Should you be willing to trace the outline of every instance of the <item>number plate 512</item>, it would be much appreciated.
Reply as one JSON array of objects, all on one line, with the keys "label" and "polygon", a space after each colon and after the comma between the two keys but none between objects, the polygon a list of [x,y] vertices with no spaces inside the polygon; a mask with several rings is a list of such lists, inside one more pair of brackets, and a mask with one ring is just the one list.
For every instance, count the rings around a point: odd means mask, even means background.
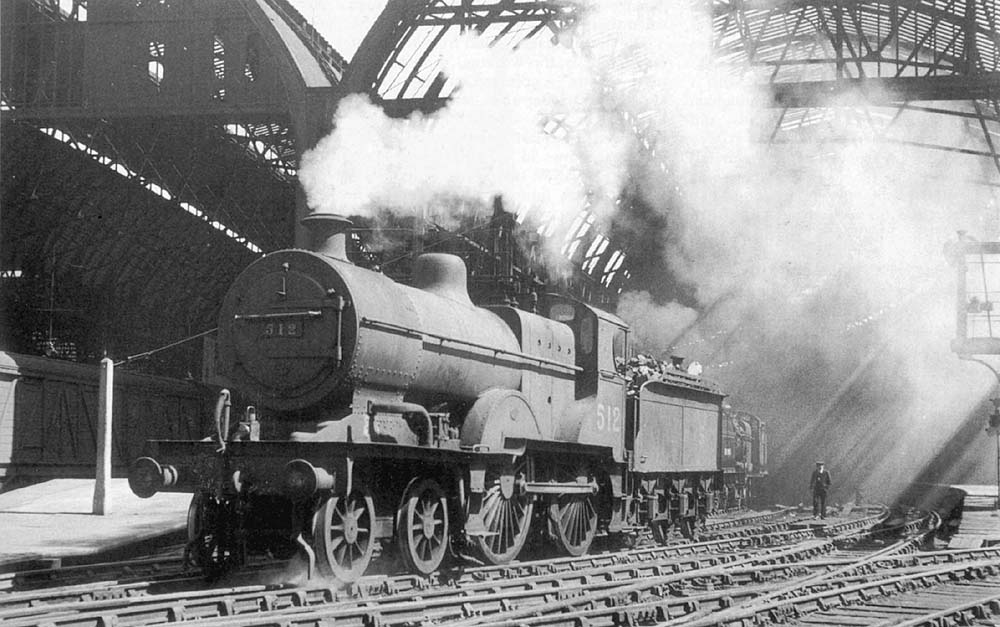
[{"label": "number plate 512", "polygon": [[264,325],[262,334],[265,339],[278,338],[300,338],[302,335],[302,329],[303,323],[299,321],[290,321],[286,322],[282,321],[280,322],[269,322]]},{"label": "number plate 512", "polygon": [[599,402],[597,409],[596,425],[598,430],[603,431],[620,432],[622,428],[622,415],[621,408],[616,406],[612,407]]}]

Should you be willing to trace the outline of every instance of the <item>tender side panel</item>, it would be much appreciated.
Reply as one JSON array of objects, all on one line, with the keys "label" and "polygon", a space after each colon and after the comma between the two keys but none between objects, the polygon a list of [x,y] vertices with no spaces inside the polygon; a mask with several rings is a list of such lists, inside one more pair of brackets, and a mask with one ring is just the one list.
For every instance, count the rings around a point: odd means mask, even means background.
[{"label": "tender side panel", "polygon": [[719,408],[710,404],[689,401],[683,406],[682,417],[682,426],[684,445],[681,463],[683,468],[689,470],[715,470],[718,464]]},{"label": "tender side panel", "polygon": [[648,382],[641,390],[639,402],[639,426],[635,442],[635,457],[633,466],[636,471],[644,473],[712,471],[717,470],[720,421],[720,398],[684,390],[678,390],[660,382]]}]

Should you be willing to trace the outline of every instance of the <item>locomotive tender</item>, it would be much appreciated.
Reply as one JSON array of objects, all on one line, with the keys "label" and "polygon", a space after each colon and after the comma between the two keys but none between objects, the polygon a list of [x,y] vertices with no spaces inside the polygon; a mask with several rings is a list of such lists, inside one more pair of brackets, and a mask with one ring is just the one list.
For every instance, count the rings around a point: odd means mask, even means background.
[{"label": "locomotive tender", "polygon": [[201,441],[150,441],[130,472],[130,487],[143,498],[161,491],[194,493],[188,516],[189,556],[208,573],[240,565],[250,553],[291,554],[298,549],[325,574],[350,582],[365,572],[378,546],[394,546],[406,567],[424,575],[438,569],[449,550],[472,548],[487,562],[501,564],[516,558],[533,531],[572,556],[587,552],[598,530],[621,535],[649,526],[662,542],[672,526],[690,535],[696,522],[719,508],[723,486],[720,463],[723,394],[713,385],[681,371],[644,383],[636,394],[626,394],[626,380],[615,364],[625,363],[628,327],[620,318],[574,300],[551,295],[540,302],[541,315],[509,306],[477,307],[468,299],[464,261],[449,254],[424,254],[416,260],[411,287],[348,262],[345,249],[348,220],[329,214],[314,214],[305,220],[314,240],[310,250],[281,250],[257,259],[235,281],[222,302],[219,326],[219,355],[229,380],[273,414],[260,422],[251,407],[232,430],[228,424],[228,392],[223,392],[216,412],[218,436]]}]

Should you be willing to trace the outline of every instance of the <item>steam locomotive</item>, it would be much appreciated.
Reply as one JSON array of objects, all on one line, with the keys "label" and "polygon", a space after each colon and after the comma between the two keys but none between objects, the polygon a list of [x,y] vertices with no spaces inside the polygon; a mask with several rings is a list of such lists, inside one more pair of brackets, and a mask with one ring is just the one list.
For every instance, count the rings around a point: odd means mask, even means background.
[{"label": "steam locomotive", "polygon": [[150,440],[129,473],[130,488],[142,498],[160,491],[193,493],[188,516],[189,557],[209,573],[238,566],[252,553],[304,554],[312,567],[346,582],[357,579],[368,567],[378,546],[395,552],[411,572],[432,573],[452,551],[475,552],[487,563],[504,564],[516,558],[531,535],[570,555],[586,554],[598,532],[627,535],[648,527],[663,542],[672,528],[691,535],[697,522],[723,506],[724,481],[721,454],[724,394],[713,384],[679,370],[645,382],[629,395],[620,367],[626,357],[628,326],[616,316],[563,296],[540,298],[537,314],[510,306],[476,307],[469,299],[464,261],[449,254],[424,254],[415,261],[411,286],[348,262],[345,246],[349,222],[339,216],[315,214],[305,219],[314,242],[310,249],[281,250],[260,258],[239,275],[223,300],[219,324],[219,357],[233,386],[248,391],[271,417],[259,420],[257,406],[250,407],[230,426],[228,393],[223,392],[216,410],[217,434],[203,441]]}]

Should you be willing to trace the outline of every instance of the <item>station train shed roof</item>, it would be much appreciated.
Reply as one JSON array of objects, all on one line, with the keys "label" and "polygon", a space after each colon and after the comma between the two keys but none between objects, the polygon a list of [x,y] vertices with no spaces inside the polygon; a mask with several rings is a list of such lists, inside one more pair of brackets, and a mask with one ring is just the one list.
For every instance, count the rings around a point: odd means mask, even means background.
[{"label": "station train shed roof", "polygon": [[[325,133],[339,98],[362,91],[396,117],[443,107],[457,85],[440,71],[441,50],[462,33],[473,29],[497,46],[515,47],[528,39],[557,39],[579,16],[586,4],[557,0],[389,0],[348,62],[288,0],[14,0],[0,4],[2,23],[2,193],[0,275],[3,286],[6,342],[13,347],[91,332],[69,348],[85,359],[104,349],[127,355],[211,328],[222,296],[235,275],[260,254],[292,245],[305,207],[296,176],[301,152]],[[842,92],[863,96],[851,106],[865,120],[870,107],[898,115],[957,116],[968,121],[974,136],[958,145],[935,143],[910,135],[890,140],[919,150],[940,150],[993,165],[980,176],[984,185],[1000,186],[1000,36],[994,0],[897,0],[844,2],[840,0],[716,0],[705,3],[714,27],[716,53],[739,73],[770,89],[773,124],[764,142],[799,141],[802,130],[829,121],[828,96]],[[627,234],[609,231],[581,206],[579,217],[555,236],[578,269],[612,296],[628,285],[636,245]],[[650,60],[624,56],[614,61],[616,89],[640,89]],[[630,122],[640,144],[653,152],[659,138],[640,113]]]}]

